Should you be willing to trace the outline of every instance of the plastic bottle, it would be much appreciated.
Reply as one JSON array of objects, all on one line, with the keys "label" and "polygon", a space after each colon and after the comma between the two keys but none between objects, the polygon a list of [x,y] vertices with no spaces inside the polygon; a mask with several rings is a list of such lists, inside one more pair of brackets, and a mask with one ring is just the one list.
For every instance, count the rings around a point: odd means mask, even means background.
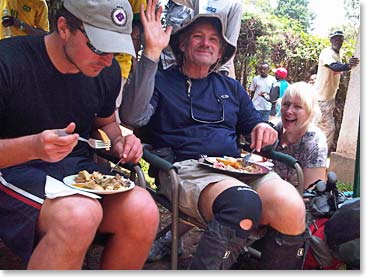
[{"label": "plastic bottle", "polygon": [[[3,27],[4,37],[5,38],[11,37],[12,35],[11,27],[9,26],[7,27]],[[7,16],[8,15],[8,11],[7,8],[4,8],[3,12],[3,16]]]}]

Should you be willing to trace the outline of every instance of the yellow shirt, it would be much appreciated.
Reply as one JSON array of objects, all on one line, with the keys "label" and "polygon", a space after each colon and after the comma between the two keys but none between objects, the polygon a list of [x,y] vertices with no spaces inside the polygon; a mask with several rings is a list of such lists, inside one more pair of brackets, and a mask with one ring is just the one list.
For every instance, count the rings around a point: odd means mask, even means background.
[{"label": "yellow shirt", "polygon": [[[132,56],[128,54],[124,53],[119,53],[115,58],[119,64],[120,66],[122,78],[123,78],[127,79],[129,75],[131,69],[132,63]],[[146,9],[146,0],[129,0],[134,15],[134,19],[139,20],[140,20],[140,10],[141,4],[144,4],[144,9]]]},{"label": "yellow shirt", "polygon": [[[3,12],[6,7],[9,15],[13,16],[18,19],[33,27],[42,29],[49,32],[48,8],[47,4],[45,0],[0,0],[0,10],[1,16],[3,16]],[[12,36],[27,35],[26,31],[23,31],[18,28],[12,26],[11,28]],[[4,39],[4,33],[2,24],[0,24],[0,39]]]}]

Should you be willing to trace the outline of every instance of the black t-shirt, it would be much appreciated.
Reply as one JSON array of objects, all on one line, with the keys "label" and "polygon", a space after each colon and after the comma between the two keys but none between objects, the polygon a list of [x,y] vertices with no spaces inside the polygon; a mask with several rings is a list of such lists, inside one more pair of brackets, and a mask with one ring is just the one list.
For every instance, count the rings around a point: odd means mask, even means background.
[{"label": "black t-shirt", "polygon": [[[96,77],[87,77],[81,73],[75,74],[62,74],[54,67],[46,51],[44,40],[44,36],[23,36],[0,40],[0,138],[14,138],[39,133],[47,129],[65,128],[71,121],[76,123],[76,132],[88,139],[95,117],[108,117],[115,111],[115,101],[120,89],[121,81],[119,64],[114,60],[112,66],[106,68]],[[89,147],[84,143],[79,143],[70,156],[86,155]]]}]

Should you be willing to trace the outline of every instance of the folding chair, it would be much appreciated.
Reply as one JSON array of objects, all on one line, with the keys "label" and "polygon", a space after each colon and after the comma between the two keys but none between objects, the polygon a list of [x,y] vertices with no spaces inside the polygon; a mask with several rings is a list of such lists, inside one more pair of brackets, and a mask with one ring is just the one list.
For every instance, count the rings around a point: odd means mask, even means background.
[{"label": "folding chair", "polygon": [[[196,226],[205,230],[206,227],[187,215],[179,211],[178,206],[179,193],[178,189],[177,170],[173,164],[152,153],[150,145],[145,145],[143,158],[154,168],[168,172],[170,177],[170,184],[164,184],[171,186],[171,195],[172,203],[164,196],[158,193],[154,190],[148,187],[146,188],[151,194],[155,201],[171,211],[171,223],[159,233],[158,232],[157,239],[170,228],[172,236],[171,253],[171,269],[176,270],[178,263],[178,253],[177,249],[178,243],[178,239],[180,235],[178,232],[178,223],[180,222]],[[296,170],[299,182],[299,185],[297,189],[301,196],[303,193],[303,183],[304,181],[302,168],[297,160],[286,154],[272,150],[267,152],[255,153],[267,158],[284,163]],[[259,237],[255,234],[248,242],[246,245],[247,250],[251,255],[259,256],[260,254],[257,250],[250,247],[250,245]]]}]

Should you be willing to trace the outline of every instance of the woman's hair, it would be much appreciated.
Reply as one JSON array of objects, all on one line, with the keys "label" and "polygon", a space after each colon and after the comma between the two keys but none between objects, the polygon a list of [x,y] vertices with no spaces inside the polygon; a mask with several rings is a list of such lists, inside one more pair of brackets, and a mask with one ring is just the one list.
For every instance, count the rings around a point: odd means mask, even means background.
[{"label": "woman's hair", "polygon": [[291,101],[297,98],[299,99],[301,104],[305,110],[308,115],[308,119],[305,122],[303,127],[308,128],[309,124],[313,123],[316,124],[319,119],[321,114],[320,109],[318,103],[317,94],[316,90],[314,86],[305,82],[297,82],[288,86],[282,98],[282,106],[285,101]]}]

